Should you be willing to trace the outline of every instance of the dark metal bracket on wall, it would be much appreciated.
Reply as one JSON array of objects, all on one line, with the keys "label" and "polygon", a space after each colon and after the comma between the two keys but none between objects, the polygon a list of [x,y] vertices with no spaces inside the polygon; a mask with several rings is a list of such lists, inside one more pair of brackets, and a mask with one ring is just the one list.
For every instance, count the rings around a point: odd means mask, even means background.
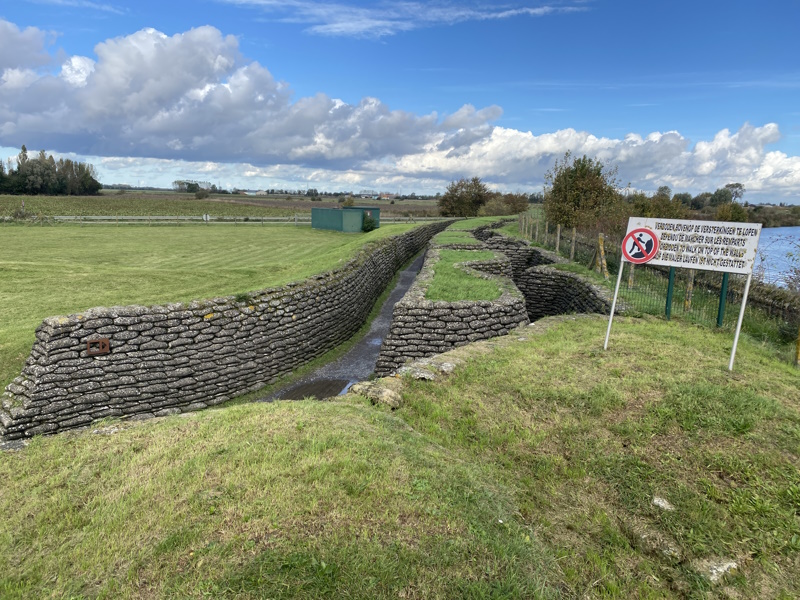
[{"label": "dark metal bracket on wall", "polygon": [[98,338],[100,339],[88,340],[87,343],[87,356],[96,356],[110,353],[110,340],[107,338]]}]

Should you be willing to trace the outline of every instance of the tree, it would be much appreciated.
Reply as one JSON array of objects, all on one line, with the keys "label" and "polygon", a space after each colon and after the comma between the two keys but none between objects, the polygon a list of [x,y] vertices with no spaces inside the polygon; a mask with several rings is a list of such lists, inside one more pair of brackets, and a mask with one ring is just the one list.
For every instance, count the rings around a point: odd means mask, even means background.
[{"label": "tree", "polygon": [[733,202],[728,203],[719,205],[716,210],[714,218],[719,221],[738,222],[748,222],[748,211],[740,204]]},{"label": "tree", "polygon": [[710,205],[715,207],[732,202],[733,200],[733,195],[731,190],[726,187],[717,189],[711,196],[710,201]]},{"label": "tree", "polygon": [[651,198],[641,192],[637,192],[630,197],[629,201],[632,205],[632,211],[635,216],[651,218],[665,218],[678,219],[685,218],[687,213],[687,209],[681,201],[675,197],[670,197],[671,191],[667,187],[667,192],[663,193],[660,188]]},{"label": "tree", "polygon": [[711,200],[712,194],[708,192],[703,193],[699,194],[692,199],[690,207],[694,210],[702,210],[706,206],[710,204]]},{"label": "tree", "polygon": [[542,204],[544,201],[544,194],[541,192],[534,192],[529,195],[529,203],[534,204]]},{"label": "tree", "polygon": [[17,158],[16,166],[10,159],[5,177],[0,177],[0,188],[4,193],[15,194],[44,194],[59,195],[72,194],[89,195],[98,193],[102,187],[97,178],[95,168],[90,164],[61,159],[56,161],[52,155],[48,156],[42,149],[35,158],[30,158],[24,144]]},{"label": "tree", "polygon": [[724,187],[731,192],[732,202],[738,202],[742,198],[746,190],[743,184],[739,183],[729,183]]},{"label": "tree", "polygon": [[668,186],[664,185],[659,187],[655,195],[655,196],[667,198],[665,199],[669,200],[672,196],[672,189]]},{"label": "tree", "polygon": [[567,227],[590,227],[596,229],[605,229],[607,234],[619,228],[623,220],[624,207],[617,189],[616,168],[609,168],[601,161],[584,156],[572,158],[571,152],[567,152],[562,159],[555,162],[554,166],[545,176],[546,183],[544,209],[548,221]]},{"label": "tree", "polygon": [[440,197],[438,203],[441,216],[472,217],[477,216],[479,210],[490,198],[492,194],[484,183],[477,176],[469,180],[464,178],[450,183],[447,188],[445,194]]},{"label": "tree", "polygon": [[690,207],[692,203],[692,195],[689,193],[677,193],[673,196],[673,200],[677,200],[681,202],[685,207]]}]

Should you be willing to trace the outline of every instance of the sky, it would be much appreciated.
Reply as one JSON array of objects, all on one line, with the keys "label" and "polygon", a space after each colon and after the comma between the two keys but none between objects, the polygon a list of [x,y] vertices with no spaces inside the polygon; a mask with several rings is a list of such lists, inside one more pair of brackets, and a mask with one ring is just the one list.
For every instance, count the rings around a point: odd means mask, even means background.
[{"label": "sky", "polygon": [[443,192],[450,181],[475,175],[499,191],[541,191],[549,168],[568,151],[598,159],[614,168],[621,187],[650,192],[665,184],[675,192],[708,192],[733,182],[744,183],[749,202],[800,202],[800,0],[676,0],[668,2],[629,0],[480,1],[242,0],[0,0],[0,158],[16,156],[21,146],[93,163],[103,183],[169,187],[176,178],[207,181],[226,188],[265,189],[373,190],[405,194]]}]

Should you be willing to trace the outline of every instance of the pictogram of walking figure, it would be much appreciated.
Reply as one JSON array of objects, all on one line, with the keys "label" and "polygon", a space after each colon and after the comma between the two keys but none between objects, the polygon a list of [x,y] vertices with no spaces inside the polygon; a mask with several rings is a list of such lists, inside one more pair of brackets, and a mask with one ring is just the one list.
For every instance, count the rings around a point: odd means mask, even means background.
[{"label": "pictogram of walking figure", "polygon": [[658,240],[655,234],[651,231],[644,228],[640,228],[628,233],[623,241],[622,250],[625,259],[635,264],[641,264],[649,261],[655,257],[658,249]]}]

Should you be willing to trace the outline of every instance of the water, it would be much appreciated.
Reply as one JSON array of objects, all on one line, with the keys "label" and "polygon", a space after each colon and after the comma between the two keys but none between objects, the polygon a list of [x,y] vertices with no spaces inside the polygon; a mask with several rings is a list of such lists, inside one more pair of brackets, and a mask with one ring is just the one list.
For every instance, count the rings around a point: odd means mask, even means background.
[{"label": "water", "polygon": [[321,399],[346,393],[351,385],[368,377],[374,370],[383,339],[387,334],[392,321],[394,304],[401,299],[414,281],[424,261],[424,253],[420,253],[412,263],[400,272],[396,285],[372,322],[368,334],[337,360],[327,364],[299,380],[274,392],[259,401],[270,401],[278,399],[293,400],[314,397]]},{"label": "water", "polygon": [[792,260],[786,256],[790,252],[794,252],[797,256],[794,260],[794,266],[800,266],[800,226],[794,227],[762,228],[759,244],[759,258],[756,263],[756,273],[763,267],[763,278],[765,282],[783,285],[785,276],[789,271],[792,265]]}]

